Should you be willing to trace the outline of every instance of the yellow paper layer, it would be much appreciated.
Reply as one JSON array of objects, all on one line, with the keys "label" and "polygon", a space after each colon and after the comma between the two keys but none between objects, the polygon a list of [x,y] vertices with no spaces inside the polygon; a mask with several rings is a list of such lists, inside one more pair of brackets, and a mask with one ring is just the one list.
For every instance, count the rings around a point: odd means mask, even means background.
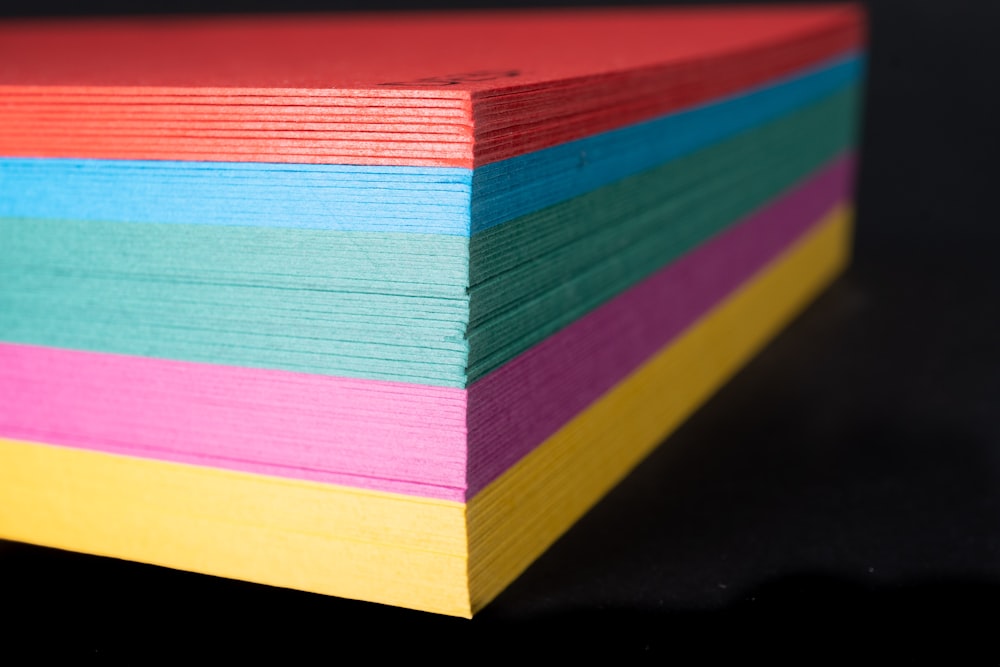
[{"label": "yellow paper layer", "polygon": [[280,586],[466,617],[492,599],[690,413],[696,409],[840,271],[849,255],[850,209],[842,206],[787,252],[680,337],[479,494],[468,504],[412,497],[0,439],[0,537]]},{"label": "yellow paper layer", "polygon": [[842,205],[829,214],[820,224],[668,346],[468,502],[470,585],[473,612],[478,611],[499,593],[657,445],[737,371],[843,269],[849,256],[851,219],[850,209]]},{"label": "yellow paper layer", "polygon": [[0,537],[285,587],[468,617],[465,504],[199,467],[0,439]]}]

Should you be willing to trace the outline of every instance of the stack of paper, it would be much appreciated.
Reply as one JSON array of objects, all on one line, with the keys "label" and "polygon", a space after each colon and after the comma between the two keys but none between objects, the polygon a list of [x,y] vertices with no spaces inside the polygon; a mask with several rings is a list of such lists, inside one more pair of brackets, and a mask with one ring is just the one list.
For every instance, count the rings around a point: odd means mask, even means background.
[{"label": "stack of paper", "polygon": [[847,260],[863,22],[853,7],[694,10],[14,22],[0,27],[0,531],[7,538],[299,589],[467,616],[486,604],[753,354],[841,270]]}]

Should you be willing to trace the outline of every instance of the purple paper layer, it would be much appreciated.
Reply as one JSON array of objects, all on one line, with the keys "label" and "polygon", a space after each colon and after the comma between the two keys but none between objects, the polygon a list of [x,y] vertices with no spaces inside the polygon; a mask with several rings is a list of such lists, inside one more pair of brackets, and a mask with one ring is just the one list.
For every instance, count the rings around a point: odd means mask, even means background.
[{"label": "purple paper layer", "polygon": [[469,499],[645,361],[773,259],[850,194],[854,165],[853,154],[848,153],[835,159],[796,188],[551,337],[468,388],[469,438],[467,497]]}]

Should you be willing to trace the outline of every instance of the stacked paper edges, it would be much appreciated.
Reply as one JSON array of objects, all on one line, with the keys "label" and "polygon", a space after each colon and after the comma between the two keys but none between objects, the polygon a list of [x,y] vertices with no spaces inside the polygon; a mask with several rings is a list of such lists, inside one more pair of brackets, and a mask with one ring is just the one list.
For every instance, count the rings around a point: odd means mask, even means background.
[{"label": "stacked paper edges", "polygon": [[[17,24],[0,29],[0,49],[21,55],[1,70],[0,159],[0,535],[7,538],[311,591],[463,616],[480,610],[836,276],[848,259],[862,24],[857,10],[843,8],[315,19],[233,19]],[[224,49],[236,50],[252,74],[229,72]],[[169,56],[180,42],[196,54],[178,66]]]}]

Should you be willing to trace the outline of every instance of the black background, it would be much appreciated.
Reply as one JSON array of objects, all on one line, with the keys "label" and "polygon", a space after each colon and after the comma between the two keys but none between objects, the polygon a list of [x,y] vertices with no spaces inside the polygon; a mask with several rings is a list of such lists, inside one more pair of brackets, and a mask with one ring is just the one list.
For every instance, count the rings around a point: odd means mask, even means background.
[{"label": "black background", "polygon": [[[1000,651],[989,643],[1000,613],[1000,271],[997,267],[1000,124],[1000,3],[989,0],[871,0],[871,31],[854,263],[845,276],[627,479],[472,622],[0,541],[0,652],[58,652],[144,663],[165,652],[198,662],[207,652],[222,655],[294,650],[339,663],[342,650],[367,651],[368,660],[411,650],[453,664],[500,652],[586,654],[596,649],[707,661],[735,651],[739,656],[817,658],[839,653],[868,662],[873,641],[887,655],[938,647],[953,652],[979,646],[978,661],[997,664]],[[458,3],[364,2],[64,2],[43,0],[2,9],[1,16],[455,7]],[[479,3],[463,7],[539,6],[543,3]]]}]

